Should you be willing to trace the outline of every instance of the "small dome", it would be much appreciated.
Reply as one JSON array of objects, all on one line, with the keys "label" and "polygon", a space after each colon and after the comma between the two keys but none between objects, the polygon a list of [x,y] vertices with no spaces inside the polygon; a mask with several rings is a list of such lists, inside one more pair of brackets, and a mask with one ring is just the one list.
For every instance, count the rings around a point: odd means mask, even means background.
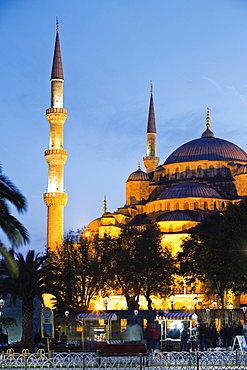
[{"label": "small dome", "polygon": [[157,199],[159,200],[163,199],[178,198],[194,197],[199,198],[221,198],[221,197],[215,190],[210,187],[200,183],[194,182],[185,182],[173,186],[165,190],[161,193]]},{"label": "small dome", "polygon": [[149,179],[148,174],[140,169],[140,165],[138,165],[138,167],[137,171],[134,172],[129,175],[131,176],[129,176],[127,181],[149,181]]}]

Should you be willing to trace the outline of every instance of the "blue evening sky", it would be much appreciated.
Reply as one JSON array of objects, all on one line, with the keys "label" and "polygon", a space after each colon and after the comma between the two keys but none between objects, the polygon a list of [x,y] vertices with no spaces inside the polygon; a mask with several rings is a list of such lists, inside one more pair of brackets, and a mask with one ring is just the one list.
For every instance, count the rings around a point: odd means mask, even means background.
[{"label": "blue evening sky", "polygon": [[157,132],[157,152],[162,164],[170,153],[183,143],[199,137],[205,128],[206,108],[211,108],[211,128],[216,136],[231,141],[247,151],[247,0],[0,0],[0,51],[1,91],[0,95],[1,135],[0,159],[4,171],[19,188],[27,198],[29,206],[28,213],[19,218],[28,229],[31,237],[30,245],[19,250],[24,252],[27,248],[42,252],[45,250],[46,234],[46,208],[42,201],[47,185],[47,166],[43,152],[48,147],[49,127],[44,111],[50,107],[50,76],[54,45],[56,16],[60,23],[60,37],[65,80],[64,87],[64,108],[68,109],[69,115],[64,127],[64,149],[68,150],[69,156],[65,168],[65,187],[70,199],[65,210],[65,231],[81,228],[94,219],[102,215],[104,194],[107,198],[108,210],[114,211],[125,203],[125,183],[130,173],[136,170],[145,155],[146,129],[151,80],[153,82]]}]

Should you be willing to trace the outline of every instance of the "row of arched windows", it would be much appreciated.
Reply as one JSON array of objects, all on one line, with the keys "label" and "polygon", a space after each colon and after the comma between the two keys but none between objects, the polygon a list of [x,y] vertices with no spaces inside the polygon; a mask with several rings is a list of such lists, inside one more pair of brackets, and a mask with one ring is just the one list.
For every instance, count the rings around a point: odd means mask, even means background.
[{"label": "row of arched windows", "polygon": [[189,201],[181,202],[165,202],[167,201],[159,202],[157,201],[151,202],[146,206],[147,208],[147,213],[162,211],[166,211],[187,210],[221,210],[225,208],[228,204],[230,202],[226,201],[220,201],[222,200],[213,201],[206,201],[200,200],[202,201],[188,202]]},{"label": "row of arched windows", "polygon": [[212,164],[207,169],[203,169],[202,166],[198,165],[196,169],[191,169],[189,165],[185,169],[179,169],[179,167],[176,168],[174,173],[170,174],[170,169],[168,169],[162,173],[162,177],[164,177],[168,180],[173,179],[196,178],[210,177],[214,177],[218,176],[222,177],[226,177],[228,173],[230,171],[227,167],[223,166],[219,168],[215,168]]}]

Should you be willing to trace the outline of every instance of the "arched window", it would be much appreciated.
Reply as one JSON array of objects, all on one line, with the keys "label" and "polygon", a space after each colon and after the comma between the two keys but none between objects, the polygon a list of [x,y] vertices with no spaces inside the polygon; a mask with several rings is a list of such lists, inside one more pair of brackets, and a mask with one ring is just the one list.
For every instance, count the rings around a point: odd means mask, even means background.
[{"label": "arched window", "polygon": [[204,202],[204,210],[208,209],[208,205],[207,202]]},{"label": "arched window", "polygon": [[203,177],[203,173],[202,168],[203,167],[199,166],[197,168],[197,176],[199,177]]},{"label": "arched window", "polygon": [[178,210],[179,210],[179,203],[177,202],[175,206],[175,209]]},{"label": "arched window", "polygon": [[214,210],[217,210],[217,204],[215,200],[214,205]]},{"label": "arched window", "polygon": [[209,168],[209,177],[214,177],[214,166],[211,165]]},{"label": "arched window", "polygon": [[175,179],[178,179],[179,177],[179,168],[177,167],[175,171]]},{"label": "arched window", "polygon": [[189,209],[189,203],[187,201],[184,205],[184,209],[187,210]]},{"label": "arched window", "polygon": [[167,203],[167,211],[170,211],[170,203]]},{"label": "arched window", "polygon": [[198,202],[194,202],[194,209],[198,209]]},{"label": "arched window", "polygon": [[188,165],[186,168],[186,178],[189,178],[190,176],[190,168]]},{"label": "arched window", "polygon": [[225,207],[225,203],[223,201],[222,203],[222,209],[226,208]]},{"label": "arched window", "polygon": [[221,173],[224,178],[226,175],[226,167],[223,166],[221,169]]}]

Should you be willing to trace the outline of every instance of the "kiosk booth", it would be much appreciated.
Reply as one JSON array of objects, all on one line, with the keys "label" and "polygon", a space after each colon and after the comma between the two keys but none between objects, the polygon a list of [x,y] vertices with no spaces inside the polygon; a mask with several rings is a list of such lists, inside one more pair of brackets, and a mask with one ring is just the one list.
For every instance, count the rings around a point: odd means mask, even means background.
[{"label": "kiosk booth", "polygon": [[157,315],[154,320],[159,323],[160,327],[161,336],[160,345],[160,349],[164,351],[181,351],[181,345],[180,334],[182,329],[186,325],[190,333],[190,338],[189,343],[190,341],[192,349],[195,345],[196,339],[196,327],[197,313],[190,313],[187,312],[183,313],[162,313],[162,315]]},{"label": "kiosk booth", "polygon": [[82,350],[94,350],[98,349],[99,342],[104,342],[105,343],[110,341],[112,336],[112,321],[117,319],[117,315],[114,313],[84,313],[76,315],[76,320],[80,322],[82,326],[82,335],[81,339],[82,343]]}]

